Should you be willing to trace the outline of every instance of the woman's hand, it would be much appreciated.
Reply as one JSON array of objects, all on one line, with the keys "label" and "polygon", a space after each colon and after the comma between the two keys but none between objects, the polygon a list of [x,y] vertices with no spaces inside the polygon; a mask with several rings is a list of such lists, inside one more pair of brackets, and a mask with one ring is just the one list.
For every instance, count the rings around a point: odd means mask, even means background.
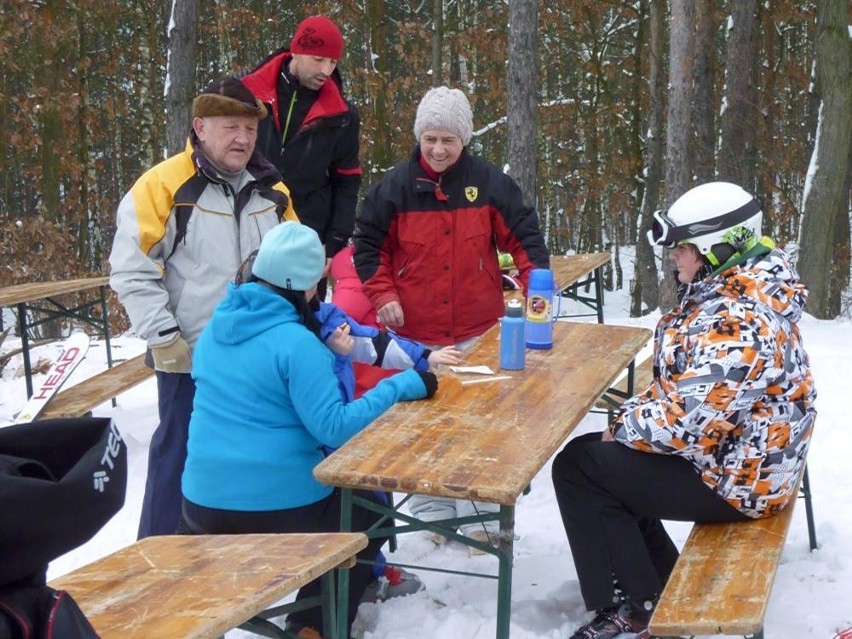
[{"label": "woman's hand", "polygon": [[381,323],[390,327],[401,327],[404,323],[404,315],[402,307],[400,303],[396,301],[393,301],[386,304],[376,312]]}]

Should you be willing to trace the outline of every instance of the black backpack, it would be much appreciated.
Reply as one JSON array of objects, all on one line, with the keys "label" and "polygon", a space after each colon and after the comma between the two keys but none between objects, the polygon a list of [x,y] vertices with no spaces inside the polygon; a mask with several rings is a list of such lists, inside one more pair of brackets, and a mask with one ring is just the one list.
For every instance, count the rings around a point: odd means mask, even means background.
[{"label": "black backpack", "polygon": [[0,581],[0,639],[96,639],[97,635],[68,592],[55,590],[45,585],[48,562],[87,542],[124,505],[127,477],[126,447],[112,420],[105,418],[83,418],[40,421],[0,428]]}]

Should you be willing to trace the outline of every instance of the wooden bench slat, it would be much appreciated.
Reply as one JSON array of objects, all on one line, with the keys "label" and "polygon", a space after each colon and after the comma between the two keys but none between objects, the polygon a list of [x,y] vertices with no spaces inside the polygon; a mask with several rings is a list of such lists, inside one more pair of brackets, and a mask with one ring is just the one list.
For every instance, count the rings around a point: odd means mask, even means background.
[{"label": "wooden bench slat", "polygon": [[749,635],[759,632],[763,627],[767,604],[794,509],[794,503],[790,503],[782,512],[774,516],[744,522],[694,525],[661,597],[650,623],[650,631],[655,636],[726,635]]},{"label": "wooden bench slat", "polygon": [[119,364],[58,393],[48,405],[41,415],[39,419],[78,417],[85,415],[97,406],[110,399],[117,396],[144,381],[154,374],[154,370],[145,365],[145,353]]},{"label": "wooden bench slat", "polygon": [[51,581],[51,587],[68,590],[103,639],[215,639],[268,608],[308,582],[347,562],[368,543],[365,535],[358,533],[316,533],[312,534],[185,535],[149,537]]}]

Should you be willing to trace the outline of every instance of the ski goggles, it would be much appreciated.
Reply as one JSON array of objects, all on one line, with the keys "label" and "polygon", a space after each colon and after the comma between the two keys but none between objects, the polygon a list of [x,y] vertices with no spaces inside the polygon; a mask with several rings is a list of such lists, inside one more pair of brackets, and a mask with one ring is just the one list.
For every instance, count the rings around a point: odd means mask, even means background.
[{"label": "ski goggles", "polygon": [[669,218],[667,209],[658,209],[652,215],[652,227],[647,233],[648,242],[652,245],[656,245],[668,248],[674,248],[681,241],[686,238],[683,227],[679,229],[675,223]]}]

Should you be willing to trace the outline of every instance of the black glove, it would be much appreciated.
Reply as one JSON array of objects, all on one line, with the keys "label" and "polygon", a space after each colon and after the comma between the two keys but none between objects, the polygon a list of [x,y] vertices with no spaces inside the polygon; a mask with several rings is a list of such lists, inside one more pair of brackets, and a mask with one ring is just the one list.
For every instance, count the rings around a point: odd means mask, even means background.
[{"label": "black glove", "polygon": [[438,380],[435,374],[427,371],[416,371],[423,382],[426,389],[426,399],[432,398],[437,390],[438,386]]}]

